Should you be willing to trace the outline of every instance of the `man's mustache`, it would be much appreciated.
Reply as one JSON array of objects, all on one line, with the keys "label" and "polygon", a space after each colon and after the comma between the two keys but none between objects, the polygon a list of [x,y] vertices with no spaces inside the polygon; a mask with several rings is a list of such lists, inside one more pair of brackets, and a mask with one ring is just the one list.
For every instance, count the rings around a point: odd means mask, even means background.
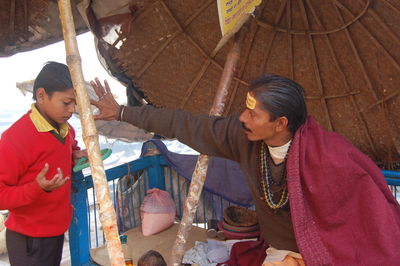
[{"label": "man's mustache", "polygon": [[250,131],[252,130],[247,127],[246,126],[242,121],[241,125],[242,123],[242,128],[246,131],[252,132]]}]

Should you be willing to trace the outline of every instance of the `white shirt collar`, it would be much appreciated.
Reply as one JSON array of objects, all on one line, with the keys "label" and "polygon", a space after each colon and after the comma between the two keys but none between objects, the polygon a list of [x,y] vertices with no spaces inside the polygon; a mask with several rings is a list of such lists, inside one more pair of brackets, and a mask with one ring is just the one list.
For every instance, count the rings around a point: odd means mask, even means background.
[{"label": "white shirt collar", "polygon": [[271,156],[273,159],[282,160],[284,159],[287,153],[290,146],[292,140],[291,140],[285,144],[281,146],[276,147],[272,147],[268,146],[269,152]]}]

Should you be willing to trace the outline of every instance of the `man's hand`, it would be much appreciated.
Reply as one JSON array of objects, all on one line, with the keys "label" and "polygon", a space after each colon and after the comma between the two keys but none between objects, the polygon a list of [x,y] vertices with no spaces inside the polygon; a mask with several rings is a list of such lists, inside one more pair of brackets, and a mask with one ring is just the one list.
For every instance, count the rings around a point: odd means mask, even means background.
[{"label": "man's hand", "polygon": [[50,180],[46,180],[46,175],[49,169],[49,165],[46,163],[42,170],[39,173],[36,178],[36,180],[38,184],[41,188],[47,192],[53,191],[54,190],[64,185],[70,178],[68,177],[63,178],[63,174],[60,168],[57,168],[58,173]]},{"label": "man's hand", "polygon": [[72,155],[74,163],[75,165],[79,160],[80,158],[85,157],[86,157],[87,159],[88,155],[86,150],[77,150],[73,151]]},{"label": "man's hand", "polygon": [[95,120],[115,120],[118,112],[119,106],[115,100],[111,92],[108,84],[106,80],[104,82],[104,87],[100,82],[98,78],[96,78],[90,82],[91,85],[95,91],[100,100],[97,101],[91,100],[91,104],[95,106],[99,109],[100,113],[93,116]]}]

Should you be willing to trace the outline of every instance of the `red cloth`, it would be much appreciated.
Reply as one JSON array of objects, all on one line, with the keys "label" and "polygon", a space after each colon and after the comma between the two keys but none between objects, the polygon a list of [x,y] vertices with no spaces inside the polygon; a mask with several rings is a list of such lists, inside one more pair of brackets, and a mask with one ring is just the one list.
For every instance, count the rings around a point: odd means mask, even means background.
[{"label": "red cloth", "polygon": [[256,241],[244,241],[235,243],[232,247],[229,260],[223,263],[216,265],[237,266],[258,266],[262,265],[266,257],[266,249],[268,248],[268,244],[262,240]]},{"label": "red cloth", "polygon": [[0,209],[8,209],[10,213],[5,225],[9,229],[22,234],[34,237],[49,237],[63,234],[69,227],[72,215],[72,210],[70,202],[70,181],[61,187],[51,192],[46,192],[40,188],[36,181],[36,177],[47,161],[50,167],[46,175],[47,179],[53,178],[58,168],[62,170],[64,177],[71,177],[72,167],[72,151],[78,149],[74,131],[71,125],[64,144],[49,132],[38,132],[30,118],[28,112],[4,132],[0,140]]},{"label": "red cloth", "polygon": [[287,179],[290,201],[291,214],[296,240],[301,254],[305,261],[306,265],[400,265],[400,208],[389,189],[380,170],[371,159],[357,149],[349,142],[334,132],[327,132],[317,125],[313,118],[309,117],[306,123],[296,132],[288,158],[287,167]]}]

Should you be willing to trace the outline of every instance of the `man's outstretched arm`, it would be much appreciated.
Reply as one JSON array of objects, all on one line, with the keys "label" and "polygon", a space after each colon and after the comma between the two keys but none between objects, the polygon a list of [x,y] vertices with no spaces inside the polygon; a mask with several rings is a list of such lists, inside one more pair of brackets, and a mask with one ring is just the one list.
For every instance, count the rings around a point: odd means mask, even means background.
[{"label": "man's outstretched arm", "polygon": [[240,153],[238,147],[247,143],[247,138],[243,132],[240,123],[236,117],[231,117],[227,118],[221,117],[211,117],[207,115],[192,115],[191,113],[177,109],[155,108],[151,106],[133,107],[119,106],[114,99],[106,82],[103,87],[97,78],[97,80],[90,82],[99,97],[99,101],[91,101],[101,112],[95,116],[95,119],[112,120],[121,120],[132,124],[140,128],[171,138],[175,138],[203,154],[223,157],[238,161]]}]

